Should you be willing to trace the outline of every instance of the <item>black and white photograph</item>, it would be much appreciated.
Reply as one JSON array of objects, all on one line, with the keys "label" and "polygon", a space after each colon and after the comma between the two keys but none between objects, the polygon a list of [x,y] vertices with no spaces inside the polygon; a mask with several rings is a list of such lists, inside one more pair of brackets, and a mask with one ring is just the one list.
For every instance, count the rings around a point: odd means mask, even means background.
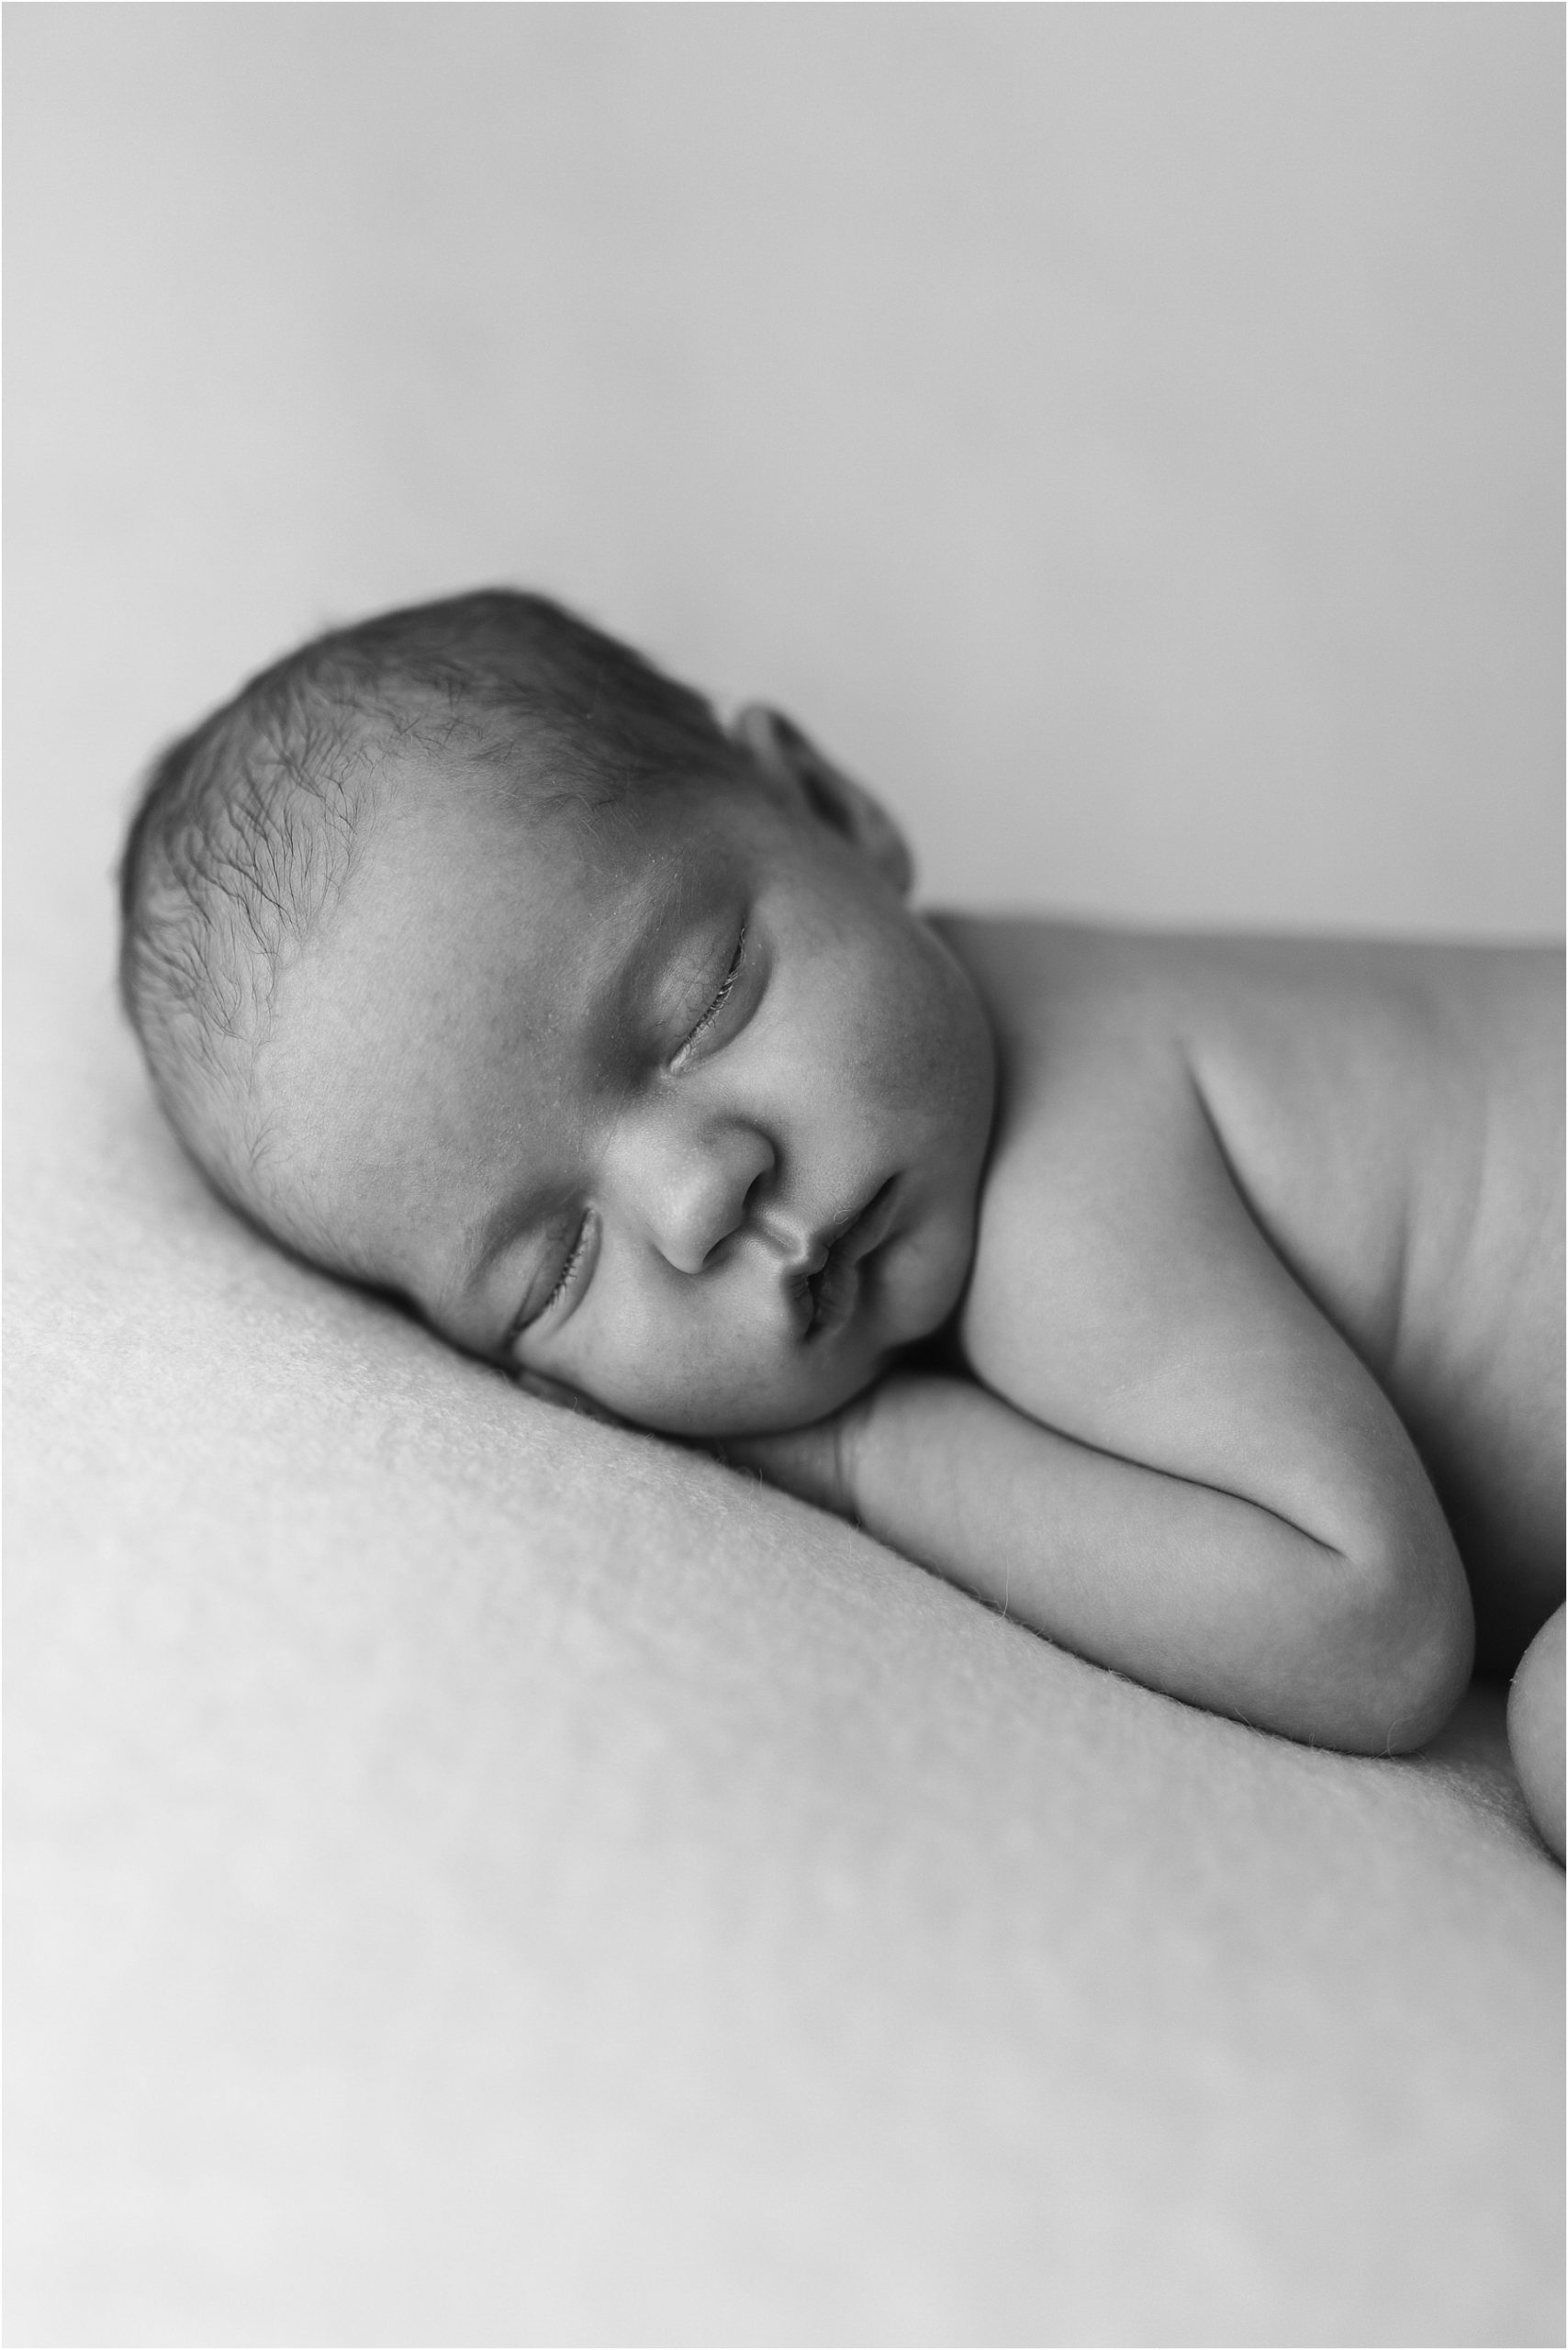
[{"label": "black and white photograph", "polygon": [[6,2343],[247,2350],[526,2345],[1547,2345],[1564,2340],[1564,10],[1555,0],[13,0],[5,9]]}]

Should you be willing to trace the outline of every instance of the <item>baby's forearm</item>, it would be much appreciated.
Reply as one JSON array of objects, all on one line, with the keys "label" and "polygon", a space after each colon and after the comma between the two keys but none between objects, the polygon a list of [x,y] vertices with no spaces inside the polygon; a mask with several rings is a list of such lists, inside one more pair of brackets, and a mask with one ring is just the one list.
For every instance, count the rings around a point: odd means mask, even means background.
[{"label": "baby's forearm", "polygon": [[1470,1597],[1438,1510],[1420,1559],[1353,1560],[1252,1501],[1124,1460],[1042,1427],[976,1385],[958,1379],[900,1376],[885,1382],[846,1423],[838,1454],[845,1505],[878,1537],[1059,1643],[1155,1687],[1304,1740],[1361,1751],[1395,1751],[1419,1744],[1438,1729],[1468,1679],[1471,1648]]}]

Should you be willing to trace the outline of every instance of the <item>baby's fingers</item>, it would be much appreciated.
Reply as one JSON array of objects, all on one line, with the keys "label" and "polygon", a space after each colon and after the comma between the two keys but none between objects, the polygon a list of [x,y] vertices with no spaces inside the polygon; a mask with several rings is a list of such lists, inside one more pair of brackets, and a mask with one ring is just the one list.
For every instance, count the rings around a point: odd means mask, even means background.
[{"label": "baby's fingers", "polygon": [[815,1505],[845,1515],[852,1515],[852,1503],[846,1489],[838,1420],[834,1419],[795,1431],[728,1439],[715,1449],[729,1465],[750,1471]]}]

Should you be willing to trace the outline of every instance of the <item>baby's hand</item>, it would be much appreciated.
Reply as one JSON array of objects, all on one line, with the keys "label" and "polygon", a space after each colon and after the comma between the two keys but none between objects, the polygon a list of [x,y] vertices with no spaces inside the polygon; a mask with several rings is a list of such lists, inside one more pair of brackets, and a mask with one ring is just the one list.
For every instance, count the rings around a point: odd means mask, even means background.
[{"label": "baby's hand", "polygon": [[802,1428],[778,1433],[726,1439],[712,1449],[731,1466],[749,1470],[815,1505],[854,1520],[858,1516],[854,1479],[858,1448],[887,1382],[864,1393],[834,1415]]}]

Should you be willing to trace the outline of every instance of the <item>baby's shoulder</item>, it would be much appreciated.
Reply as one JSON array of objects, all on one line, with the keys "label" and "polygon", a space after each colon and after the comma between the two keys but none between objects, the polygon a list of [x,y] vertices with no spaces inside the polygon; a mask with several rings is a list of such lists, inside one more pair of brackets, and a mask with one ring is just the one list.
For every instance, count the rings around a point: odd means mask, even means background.
[{"label": "baby's shoulder", "polygon": [[1456,1269],[1473,1259],[1490,1270],[1540,1225],[1542,1169],[1561,1169],[1562,959],[1554,952],[1370,941],[1157,934],[1049,922],[956,920],[940,924],[985,1002],[999,1046],[999,1118],[982,1209],[969,1312],[973,1326],[1028,1315],[1037,1329],[1120,1304],[1144,1344],[1154,1303],[1186,1316],[1193,1309],[1177,1270],[1204,1266],[1215,1281],[1260,1233],[1367,1359],[1393,1363],[1402,1337],[1423,1333],[1426,1292],[1452,1301]]},{"label": "baby's shoulder", "polygon": [[966,968],[986,1008],[998,1048],[1005,1129],[1046,1116],[1055,1123],[1101,1110],[1111,1098],[1154,1116],[1176,1092],[1175,1072],[1213,1028],[1225,999],[1200,940],[1047,920],[941,916],[935,924]]},{"label": "baby's shoulder", "polygon": [[1086,1348],[1114,1335],[1119,1346],[1147,1328],[1165,1292],[1149,1268],[1209,1248],[1230,1186],[1227,1166],[1192,1071],[1193,1040],[1204,1031],[1203,979],[1183,943],[1056,922],[944,921],[941,930],[969,971],[990,1016],[998,1053],[998,1114],[986,1175],[962,1337],[972,1360],[1009,1393],[1045,1408],[1029,1380],[1030,1331],[1051,1329],[1057,1367],[1070,1358],[1075,1380],[1086,1374]]},{"label": "baby's shoulder", "polygon": [[997,1039],[1008,1121],[1094,1124],[1113,1102],[1133,1121],[1177,1113],[1196,1095],[1231,1156],[1263,1166],[1282,1144],[1299,1158],[1333,1107],[1332,1125],[1355,1136],[1358,1152],[1454,1139],[1453,1103],[1462,1094],[1491,1146],[1518,1109],[1561,1092],[1562,968],[1562,950],[1342,938],[1148,933],[1051,921],[942,918],[938,925],[980,990]]}]

